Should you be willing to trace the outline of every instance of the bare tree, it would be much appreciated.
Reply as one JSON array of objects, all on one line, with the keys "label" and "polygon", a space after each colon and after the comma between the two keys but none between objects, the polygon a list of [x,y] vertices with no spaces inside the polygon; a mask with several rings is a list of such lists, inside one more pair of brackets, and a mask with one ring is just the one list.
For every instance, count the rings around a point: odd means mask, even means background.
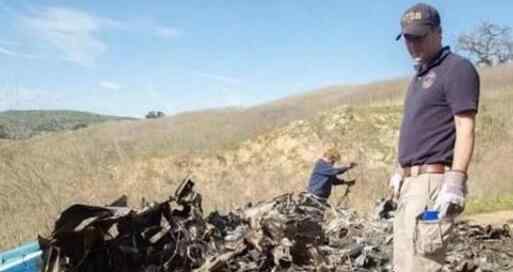
[{"label": "bare tree", "polygon": [[477,65],[493,66],[494,65],[513,61],[513,48],[512,29],[508,26],[502,26],[487,22],[482,22],[476,29],[469,33],[463,33],[458,38],[457,45],[457,49],[467,52]]}]

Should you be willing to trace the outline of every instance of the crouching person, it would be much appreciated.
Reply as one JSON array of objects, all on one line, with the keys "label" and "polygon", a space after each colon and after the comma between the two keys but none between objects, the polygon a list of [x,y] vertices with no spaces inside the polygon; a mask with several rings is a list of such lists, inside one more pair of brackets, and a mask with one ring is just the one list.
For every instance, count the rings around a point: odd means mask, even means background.
[{"label": "crouching person", "polygon": [[340,160],[340,154],[335,148],[329,148],[320,159],[317,160],[312,171],[309,181],[307,190],[308,196],[326,205],[332,190],[332,186],[340,185],[344,184],[351,185],[356,181],[353,180],[344,180],[337,177],[352,168],[356,166],[356,163],[352,162],[347,166],[335,167],[335,163]]}]

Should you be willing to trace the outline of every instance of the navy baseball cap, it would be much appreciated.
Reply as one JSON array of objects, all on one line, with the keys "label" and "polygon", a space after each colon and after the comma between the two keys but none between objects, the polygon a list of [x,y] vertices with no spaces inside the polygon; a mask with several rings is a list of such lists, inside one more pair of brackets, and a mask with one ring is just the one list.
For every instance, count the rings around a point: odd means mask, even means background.
[{"label": "navy baseball cap", "polygon": [[438,11],[433,7],[429,5],[422,3],[418,3],[405,11],[401,18],[401,33],[397,35],[396,40],[398,40],[404,35],[410,35],[417,36],[421,37],[426,35],[432,27],[440,26],[440,16]]}]

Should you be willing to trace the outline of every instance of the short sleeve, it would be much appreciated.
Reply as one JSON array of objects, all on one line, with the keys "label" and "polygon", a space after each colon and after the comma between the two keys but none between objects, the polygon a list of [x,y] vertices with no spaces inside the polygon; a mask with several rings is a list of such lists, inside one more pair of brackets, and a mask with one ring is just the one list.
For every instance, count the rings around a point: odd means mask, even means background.
[{"label": "short sleeve", "polygon": [[477,112],[479,104],[480,84],[479,76],[472,63],[467,60],[462,60],[454,64],[448,72],[446,82],[445,94],[453,115],[460,114],[466,112]]}]

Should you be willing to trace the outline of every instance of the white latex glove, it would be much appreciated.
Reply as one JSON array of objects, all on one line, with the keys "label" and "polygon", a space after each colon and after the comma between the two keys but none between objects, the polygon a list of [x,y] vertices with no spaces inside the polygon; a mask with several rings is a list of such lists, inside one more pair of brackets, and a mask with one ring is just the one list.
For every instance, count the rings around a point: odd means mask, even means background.
[{"label": "white latex glove", "polygon": [[394,195],[394,197],[397,197],[399,195],[401,184],[403,178],[401,174],[396,173],[390,177],[389,186],[393,191]]},{"label": "white latex glove", "polygon": [[467,177],[464,173],[455,171],[449,171],[444,174],[443,182],[439,193],[435,201],[434,209],[439,210],[439,218],[451,217],[455,217],[463,212],[465,205],[465,197],[467,193],[467,189],[466,184]]}]

